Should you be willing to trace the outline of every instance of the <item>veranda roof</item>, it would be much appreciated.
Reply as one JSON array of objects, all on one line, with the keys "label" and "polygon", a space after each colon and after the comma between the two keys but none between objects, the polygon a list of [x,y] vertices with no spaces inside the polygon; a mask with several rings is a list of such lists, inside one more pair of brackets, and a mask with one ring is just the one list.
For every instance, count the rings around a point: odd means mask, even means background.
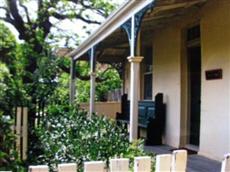
[{"label": "veranda roof", "polygon": [[143,33],[144,31],[143,37],[147,36],[145,41],[148,43],[149,34],[151,35],[153,31],[156,27],[161,27],[170,21],[178,19],[186,13],[191,11],[198,10],[200,6],[204,4],[208,0],[144,0],[128,0],[119,8],[106,19],[97,30],[92,33],[78,48],[72,51],[69,55],[76,60],[79,59],[87,59],[86,53],[88,50],[99,43],[101,44],[97,48],[97,53],[99,56],[98,61],[105,62],[111,61],[116,62],[120,62],[122,58],[129,56],[129,46],[128,41],[126,33],[119,27],[127,21],[130,17],[138,12],[146,6],[154,1],[154,5],[153,9],[146,14],[143,20],[141,29]]}]

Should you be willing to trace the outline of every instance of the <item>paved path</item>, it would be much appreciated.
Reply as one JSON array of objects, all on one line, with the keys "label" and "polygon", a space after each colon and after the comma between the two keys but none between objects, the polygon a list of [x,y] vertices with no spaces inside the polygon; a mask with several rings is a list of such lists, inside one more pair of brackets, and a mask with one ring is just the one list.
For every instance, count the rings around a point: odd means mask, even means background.
[{"label": "paved path", "polygon": [[[221,163],[217,161],[209,159],[205,157],[196,154],[192,154],[188,156],[188,163],[187,172],[220,172],[221,170]],[[174,149],[175,148],[166,145],[163,145],[159,146],[145,146],[145,150],[148,152],[152,152],[158,154],[160,154],[171,153],[172,149]]]}]

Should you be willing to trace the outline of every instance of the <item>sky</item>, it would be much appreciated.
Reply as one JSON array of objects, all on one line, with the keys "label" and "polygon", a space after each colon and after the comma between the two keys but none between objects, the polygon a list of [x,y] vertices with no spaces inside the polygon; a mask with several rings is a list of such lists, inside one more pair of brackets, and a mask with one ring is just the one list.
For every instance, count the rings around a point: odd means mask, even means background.
[{"label": "sky", "polygon": [[[69,38],[70,38],[70,40],[68,46],[72,47],[76,47],[76,42],[82,43],[86,38],[90,37],[88,36],[90,35],[86,33],[86,31],[90,31],[92,34],[92,30],[93,31],[99,27],[99,25],[91,24],[87,25],[87,29],[83,29],[85,23],[79,20],[74,20],[72,21],[68,20],[64,20],[58,23],[57,24],[57,25],[60,30],[54,29],[53,29],[50,31],[56,35],[60,35],[61,32],[63,36],[63,38],[62,39],[54,40],[48,40],[50,43],[51,44],[61,47],[65,47],[66,39]],[[32,17],[36,17],[36,13],[32,11],[36,11],[36,0],[29,0],[27,4],[26,5],[31,13]],[[18,41],[18,42],[22,42],[22,41],[18,39],[18,33],[17,31],[12,25],[5,23],[15,35]],[[91,17],[102,22],[103,22],[104,19],[101,16],[93,14],[89,12],[90,17]],[[108,0],[106,1],[111,1],[112,3],[121,4],[125,2],[127,0]],[[74,34],[76,34],[76,32],[79,36],[79,40],[74,40],[72,36]],[[58,21],[54,19],[50,19],[52,23],[56,23]],[[4,4],[4,0],[0,0],[0,4]],[[4,14],[2,10],[0,10],[0,16]]]}]

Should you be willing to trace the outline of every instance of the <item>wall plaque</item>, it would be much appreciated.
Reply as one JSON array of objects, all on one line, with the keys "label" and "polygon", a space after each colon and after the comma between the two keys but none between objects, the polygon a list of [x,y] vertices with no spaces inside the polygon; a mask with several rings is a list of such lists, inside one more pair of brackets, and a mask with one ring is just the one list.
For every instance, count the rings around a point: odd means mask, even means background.
[{"label": "wall plaque", "polygon": [[205,72],[206,78],[206,80],[210,80],[221,79],[223,78],[223,74],[222,69],[214,69],[210,70],[206,70]]}]

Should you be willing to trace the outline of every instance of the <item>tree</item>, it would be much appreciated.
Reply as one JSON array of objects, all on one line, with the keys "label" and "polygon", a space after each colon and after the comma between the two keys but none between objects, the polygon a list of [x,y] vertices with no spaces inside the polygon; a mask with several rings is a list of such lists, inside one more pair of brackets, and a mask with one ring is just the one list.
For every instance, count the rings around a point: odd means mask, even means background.
[{"label": "tree", "polygon": [[[58,27],[59,22],[67,19],[72,20],[76,19],[81,21],[87,24],[100,24],[100,21],[92,19],[91,20],[89,15],[93,16],[94,14],[99,15],[105,18],[115,7],[108,2],[110,1],[102,0],[38,0],[33,4],[37,7],[35,11],[28,9],[28,5],[29,1],[25,0],[5,0],[0,7],[4,14],[0,19],[14,26],[19,34],[19,39],[24,40],[29,46],[34,53],[33,56],[36,56],[36,52],[38,54],[44,53],[47,54],[47,46],[48,48],[47,42],[50,37],[52,40],[54,35],[50,32],[53,28]],[[27,65],[27,70],[32,73],[37,69],[37,63],[35,58],[30,56],[28,58],[29,62]],[[65,72],[69,72],[68,67],[64,66],[61,66]],[[32,82],[29,78],[25,78],[27,82]],[[77,77],[81,77],[79,73],[77,73]],[[36,15],[32,14],[36,12]]]},{"label": "tree", "polygon": [[[24,69],[23,82],[29,86],[27,89],[27,93],[31,96],[33,104],[40,101],[38,93],[44,92],[39,96],[44,98],[44,95],[50,95],[55,84],[55,80],[60,70],[69,73],[69,61],[64,59],[59,60],[55,59],[52,54],[52,48],[49,41],[54,38],[55,34],[51,31],[55,28],[58,28],[60,22],[66,20],[74,20],[83,22],[86,24],[101,24],[96,18],[91,16],[100,16],[103,18],[107,17],[108,15],[115,7],[110,1],[106,0],[39,0],[33,1],[23,0],[0,0],[1,4],[0,7],[1,13],[0,19],[12,25],[19,32],[19,39],[24,40],[20,53],[21,55],[21,59],[24,59]],[[82,80],[90,80],[88,74],[82,76],[80,70],[76,69],[76,76]],[[35,106],[30,108],[35,112]],[[30,117],[35,118],[35,113]],[[31,9],[32,4],[35,8]],[[99,77],[96,81],[100,81]],[[33,123],[33,118],[31,122]]]},{"label": "tree", "polygon": [[[52,54],[53,47],[50,46],[51,40],[55,40],[57,35],[53,31],[56,27],[56,31],[62,31],[58,27],[60,22],[66,20],[73,20],[80,21],[86,24],[100,24],[100,20],[91,17],[94,16],[98,16],[105,18],[115,7],[107,0],[37,0],[33,1],[25,0],[0,0],[0,20],[1,20],[10,24],[19,32],[19,39],[23,40],[23,42],[20,46],[17,55],[22,61],[22,66],[23,70],[22,75],[23,84],[25,85],[25,90],[30,100],[28,105],[30,110],[29,121],[31,131],[33,131],[36,116],[41,104],[45,104],[45,102],[54,91],[57,83],[57,78],[61,71],[69,72],[69,59],[57,58]],[[88,80],[90,77],[86,75],[82,76],[77,68],[76,72],[76,76],[84,80]],[[31,140],[34,139],[33,133],[30,133]],[[67,44],[68,46],[69,37],[66,38]]]}]

